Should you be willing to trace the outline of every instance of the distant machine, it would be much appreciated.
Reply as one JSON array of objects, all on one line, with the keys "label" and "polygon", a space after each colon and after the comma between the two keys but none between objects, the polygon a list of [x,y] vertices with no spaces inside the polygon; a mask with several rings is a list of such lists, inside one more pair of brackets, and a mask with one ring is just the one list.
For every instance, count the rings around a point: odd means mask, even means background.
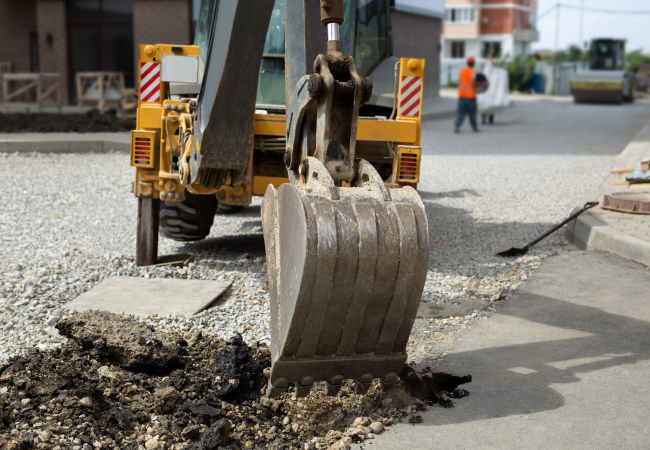
[{"label": "distant machine", "polygon": [[588,71],[579,71],[573,78],[571,82],[571,91],[576,103],[591,102],[603,102],[614,103],[633,102],[636,89],[635,74],[631,71],[627,70],[625,58],[625,40],[619,39],[604,38],[592,40],[589,52],[590,63]]}]

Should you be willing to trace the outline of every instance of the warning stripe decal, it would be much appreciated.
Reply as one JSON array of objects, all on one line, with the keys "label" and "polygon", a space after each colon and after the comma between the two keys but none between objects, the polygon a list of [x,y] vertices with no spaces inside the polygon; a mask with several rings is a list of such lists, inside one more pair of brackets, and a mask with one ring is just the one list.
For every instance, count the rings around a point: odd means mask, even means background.
[{"label": "warning stripe decal", "polygon": [[161,76],[160,72],[161,68],[160,63],[141,63],[140,86],[140,102],[160,102],[160,94],[161,86],[160,88]]},{"label": "warning stripe decal", "polygon": [[420,113],[420,100],[422,88],[422,77],[410,76],[402,76],[400,91],[400,115],[410,117],[418,117]]}]

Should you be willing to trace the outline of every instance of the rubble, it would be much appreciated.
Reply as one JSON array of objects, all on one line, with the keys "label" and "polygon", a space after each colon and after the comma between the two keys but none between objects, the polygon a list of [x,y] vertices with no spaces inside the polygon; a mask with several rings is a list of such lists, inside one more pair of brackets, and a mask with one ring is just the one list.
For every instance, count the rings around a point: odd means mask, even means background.
[{"label": "rubble", "polygon": [[[422,411],[444,396],[447,402],[452,394],[431,391],[444,388],[453,390],[471,378],[436,375],[427,368],[411,365],[405,368],[405,382],[398,382],[394,389],[384,392],[376,381],[364,396],[355,396],[353,382],[347,382],[336,397],[325,397],[323,387],[319,382],[309,397],[296,399],[290,391],[275,400],[264,396],[266,383],[265,370],[270,366],[270,351],[266,344],[258,343],[248,346],[238,334],[227,343],[212,335],[198,332],[186,335],[154,331],[134,320],[102,312],[78,313],[59,325],[72,339],[60,348],[45,351],[35,350],[23,357],[16,357],[0,367],[0,449],[36,448],[51,449],[184,449],[193,450],[294,449],[327,450],[331,448],[348,448],[349,444],[372,439],[394,423],[417,411]],[[153,350],[176,349],[176,355],[162,364],[163,359]],[[136,350],[158,364],[155,370],[145,368],[142,357],[134,358]],[[122,328],[122,343],[114,336],[118,323]],[[161,344],[145,345],[154,340]]]},{"label": "rubble", "polygon": [[123,368],[139,371],[156,373],[161,372],[169,372],[181,366],[180,354],[182,354],[182,348],[161,333],[156,333],[153,329],[131,319],[104,311],[94,311],[87,313],[81,313],[57,323],[56,327],[62,335],[74,339],[86,349],[96,353],[103,358]]}]

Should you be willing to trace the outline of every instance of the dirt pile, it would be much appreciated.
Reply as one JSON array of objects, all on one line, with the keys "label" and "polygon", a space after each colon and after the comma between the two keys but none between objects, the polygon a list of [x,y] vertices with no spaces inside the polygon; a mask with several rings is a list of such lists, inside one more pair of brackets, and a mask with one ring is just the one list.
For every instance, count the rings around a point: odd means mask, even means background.
[{"label": "dirt pile", "polygon": [[102,114],[96,109],[83,114],[56,114],[40,113],[28,114],[20,113],[0,114],[0,133],[47,132],[111,132],[130,131],[136,128],[136,118],[119,118],[112,114]]},{"label": "dirt pile", "polygon": [[325,450],[343,448],[349,443],[371,439],[388,426],[409,414],[411,424],[423,420],[414,414],[437,402],[450,407],[450,398],[463,396],[456,387],[470,379],[433,373],[426,368],[409,365],[403,371],[405,382],[385,393],[376,382],[364,396],[355,396],[353,383],[346,383],[337,397],[325,397],[324,386],[317,386],[309,397],[297,399],[289,392],[277,400],[263,395],[267,381],[264,375],[270,364],[270,349],[264,344],[246,345],[238,335],[228,342],[198,332],[187,336],[157,333],[136,321],[104,312],[78,314],[59,325],[59,329],[76,339],[56,351],[36,352],[0,365],[0,450],[31,448],[88,450],[92,448],[232,450],[239,449],[304,449]]},{"label": "dirt pile", "polygon": [[63,320],[57,323],[56,327],[62,335],[75,340],[89,351],[90,356],[97,360],[105,360],[113,365],[117,365],[125,369],[149,373],[167,374],[173,370],[182,367],[181,356],[186,352],[167,336],[159,333],[155,333],[146,326],[130,319],[103,311],[96,311],[91,313],[79,313],[69,319]]}]

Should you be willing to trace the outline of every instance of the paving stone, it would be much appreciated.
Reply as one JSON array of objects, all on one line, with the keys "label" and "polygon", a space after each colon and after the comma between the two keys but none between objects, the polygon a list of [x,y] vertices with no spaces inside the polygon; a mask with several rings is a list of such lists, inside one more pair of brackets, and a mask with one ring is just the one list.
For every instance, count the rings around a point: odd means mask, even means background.
[{"label": "paving stone", "polygon": [[163,315],[168,314],[189,316],[206,308],[211,304],[231,285],[231,281],[187,280],[183,279],[126,277],[115,276],[106,279],[90,290],[65,305],[64,308],[75,311],[96,310],[103,310],[118,314],[149,315]]}]

